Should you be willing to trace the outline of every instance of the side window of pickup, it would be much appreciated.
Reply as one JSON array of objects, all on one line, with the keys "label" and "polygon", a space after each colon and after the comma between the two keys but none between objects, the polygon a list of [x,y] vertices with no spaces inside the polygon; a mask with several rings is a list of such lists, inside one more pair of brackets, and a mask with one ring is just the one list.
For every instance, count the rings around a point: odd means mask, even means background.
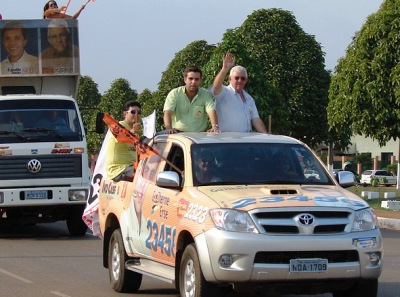
[{"label": "side window of pickup", "polygon": [[[180,177],[182,183],[182,171],[183,173],[185,167],[184,160],[184,155],[183,151],[181,147],[177,145],[173,145],[169,154],[167,158],[174,166],[169,165],[171,164],[166,163],[165,171],[173,171],[177,172]],[[180,170],[178,172],[177,168],[178,169]]]}]

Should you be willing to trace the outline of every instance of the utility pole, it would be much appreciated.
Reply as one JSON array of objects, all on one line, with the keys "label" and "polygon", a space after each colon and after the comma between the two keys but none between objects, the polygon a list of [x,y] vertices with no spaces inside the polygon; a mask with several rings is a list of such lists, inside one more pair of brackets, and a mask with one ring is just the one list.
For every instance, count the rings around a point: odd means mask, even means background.
[{"label": "utility pole", "polygon": [[331,145],[328,145],[328,158],[327,162],[329,173],[330,171],[333,175],[333,149]]}]

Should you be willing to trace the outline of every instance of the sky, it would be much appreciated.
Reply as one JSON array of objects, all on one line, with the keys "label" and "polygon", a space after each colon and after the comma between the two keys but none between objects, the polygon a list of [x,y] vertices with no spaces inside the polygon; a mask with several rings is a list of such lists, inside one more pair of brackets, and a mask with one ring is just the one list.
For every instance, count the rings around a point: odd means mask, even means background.
[{"label": "sky", "polygon": [[[259,9],[279,8],[292,12],[301,28],[308,34],[313,35],[325,54],[326,69],[334,70],[338,59],[345,55],[345,51],[355,33],[360,29],[369,15],[379,10],[383,0],[196,0],[96,0],[87,4],[79,17],[81,70],[81,74],[90,76],[97,85],[101,94],[108,90],[115,79],[122,78],[128,80],[132,88],[139,93],[146,89],[156,91],[162,75],[175,55],[193,41],[204,40],[209,44],[217,44],[221,41],[226,30],[241,26],[250,14]],[[32,0],[1,0],[0,11],[4,19],[41,19],[46,1]],[[67,14],[74,14],[86,0],[71,0]],[[57,0],[58,6],[65,5],[68,0]]]}]

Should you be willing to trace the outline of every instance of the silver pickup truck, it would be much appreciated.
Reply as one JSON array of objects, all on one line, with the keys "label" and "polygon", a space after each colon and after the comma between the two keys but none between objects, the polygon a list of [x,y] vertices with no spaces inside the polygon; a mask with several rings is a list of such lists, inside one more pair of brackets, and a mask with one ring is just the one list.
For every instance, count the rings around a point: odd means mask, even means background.
[{"label": "silver pickup truck", "polygon": [[158,135],[149,144],[158,153],[144,159],[139,164],[133,182],[115,182],[105,179],[101,182],[99,197],[99,220],[103,243],[103,264],[109,271],[112,286],[116,292],[135,292],[139,290],[143,274],[175,284],[182,297],[225,296],[228,290],[274,292],[297,294],[314,294],[331,292],[334,297],[377,297],[378,278],[382,269],[382,240],[374,212],[365,201],[345,189],[355,183],[352,172],[339,172],[336,179],[326,170],[325,166],[304,143],[290,137],[255,133],[180,133],[172,135]]}]

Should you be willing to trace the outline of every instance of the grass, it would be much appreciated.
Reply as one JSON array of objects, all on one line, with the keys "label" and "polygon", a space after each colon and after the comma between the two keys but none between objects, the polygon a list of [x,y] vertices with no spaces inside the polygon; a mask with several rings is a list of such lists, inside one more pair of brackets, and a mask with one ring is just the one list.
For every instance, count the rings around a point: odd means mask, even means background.
[{"label": "grass", "polygon": [[[377,192],[379,193],[379,198],[377,199],[364,199],[371,207],[375,209],[385,210],[389,210],[391,209],[381,207],[381,202],[389,200],[394,201],[400,201],[400,190],[397,189],[396,186],[381,186],[377,187],[367,186],[368,187],[360,186],[357,187],[353,186],[355,187],[345,188],[348,190],[354,193],[362,198],[360,194],[364,191]],[[394,192],[396,193],[395,198],[385,199],[384,197],[384,193],[387,192]]]}]

